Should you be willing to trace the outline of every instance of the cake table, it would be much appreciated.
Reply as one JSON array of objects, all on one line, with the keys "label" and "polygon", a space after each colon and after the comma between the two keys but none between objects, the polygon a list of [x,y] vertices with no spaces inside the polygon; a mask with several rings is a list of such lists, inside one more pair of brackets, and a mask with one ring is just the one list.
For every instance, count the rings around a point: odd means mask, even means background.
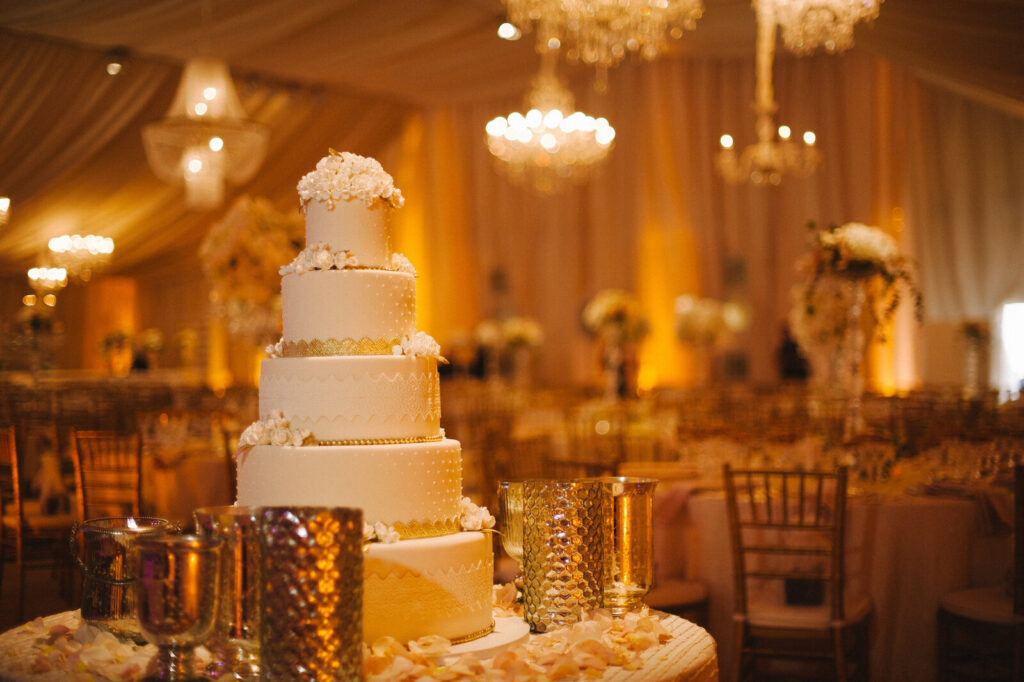
[{"label": "cake table", "polygon": [[[659,614],[663,625],[673,637],[665,644],[651,648],[641,654],[642,666],[639,670],[626,670],[620,667],[610,667],[600,679],[615,682],[642,682],[665,680],[685,680],[689,682],[718,682],[718,666],[715,642],[704,629],[686,620],[667,614]],[[109,676],[86,671],[83,667],[32,670],[44,647],[51,647],[49,634],[57,626],[63,626],[71,630],[77,629],[81,621],[78,611],[67,611],[17,627],[0,634],[0,682],[66,682],[78,680],[98,682],[117,679],[141,679],[141,674],[122,677],[125,665],[110,668]],[[124,658],[127,665],[136,662],[144,665],[155,649],[151,644],[134,652],[125,644]]]}]

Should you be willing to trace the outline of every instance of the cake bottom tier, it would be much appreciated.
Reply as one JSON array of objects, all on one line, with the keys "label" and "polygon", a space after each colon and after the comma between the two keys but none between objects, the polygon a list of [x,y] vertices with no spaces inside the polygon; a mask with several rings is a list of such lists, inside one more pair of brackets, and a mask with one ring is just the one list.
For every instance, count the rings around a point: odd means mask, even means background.
[{"label": "cake bottom tier", "polygon": [[364,557],[363,635],[368,644],[383,636],[391,636],[403,643],[428,635],[438,635],[454,641],[467,640],[487,634],[492,626],[493,562],[492,544],[489,534],[480,532],[460,532],[445,536],[402,541],[390,544],[376,543],[370,545]]}]

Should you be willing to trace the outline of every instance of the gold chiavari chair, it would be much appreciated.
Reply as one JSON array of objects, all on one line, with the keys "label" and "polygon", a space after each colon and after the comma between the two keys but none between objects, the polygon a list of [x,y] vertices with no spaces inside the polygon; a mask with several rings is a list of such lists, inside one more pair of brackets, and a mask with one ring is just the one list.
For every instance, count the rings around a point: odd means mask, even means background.
[{"label": "gold chiavari chair", "polygon": [[24,496],[25,486],[22,477],[22,463],[17,446],[14,426],[0,429],[0,502],[3,512],[0,528],[0,583],[9,552],[13,552],[15,565],[15,592],[17,596],[16,617],[19,622],[23,621],[25,602],[25,574],[28,567],[41,567],[62,568],[66,577],[71,578],[71,566],[67,549],[67,542],[73,520],[72,514],[62,513],[47,514],[45,509],[40,508],[31,510]]},{"label": "gold chiavari chair", "polygon": [[142,447],[141,438],[137,432],[85,431],[72,431],[72,448],[76,485],[78,490],[77,513],[80,524],[87,519],[114,516],[139,516],[141,512],[141,459]]},{"label": "gold chiavari chair", "polygon": [[[727,462],[723,467],[733,559],[735,599],[736,649],[734,662],[734,680],[760,679],[771,672],[770,665],[799,663],[817,676],[824,673],[840,681],[868,678],[868,624],[871,608],[868,598],[853,598],[845,592],[844,544],[847,470],[843,466],[834,471],[774,470],[733,470]],[[798,669],[786,668],[788,679],[795,677]]]}]

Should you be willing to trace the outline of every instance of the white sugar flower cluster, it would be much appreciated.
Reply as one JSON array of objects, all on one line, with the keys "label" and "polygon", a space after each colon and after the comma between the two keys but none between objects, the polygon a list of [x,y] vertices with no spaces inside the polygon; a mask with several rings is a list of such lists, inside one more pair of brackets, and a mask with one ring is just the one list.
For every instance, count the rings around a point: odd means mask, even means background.
[{"label": "white sugar flower cluster", "polygon": [[299,182],[297,188],[303,207],[312,201],[320,201],[333,208],[334,202],[355,199],[361,200],[369,207],[379,198],[397,209],[403,206],[404,199],[400,190],[394,186],[392,177],[385,171],[377,160],[347,152],[340,153],[330,150],[330,154],[319,161],[315,170],[305,175]]},{"label": "white sugar flower cluster", "polygon": [[435,339],[425,332],[420,331],[412,336],[405,336],[400,344],[397,344],[392,347],[392,352],[396,357],[400,355],[422,357],[433,357],[443,362],[444,360],[440,354],[440,346]]},{"label": "white sugar flower cluster", "polygon": [[293,429],[290,424],[290,420],[284,418],[284,414],[280,410],[272,412],[269,418],[256,421],[245,429],[239,439],[239,447],[251,447],[259,445],[269,445],[299,447],[314,442],[310,430],[302,429]]},{"label": "white sugar flower cluster", "polygon": [[394,271],[407,273],[415,276],[416,272],[415,268],[409,259],[401,253],[392,253],[390,265],[390,270]]},{"label": "white sugar flower cluster", "polygon": [[379,522],[372,524],[364,522],[363,529],[363,538],[365,542],[379,541],[385,544],[392,544],[398,542],[400,539],[399,533],[392,526]]},{"label": "white sugar flower cluster", "polygon": [[302,274],[307,271],[354,268],[359,266],[359,261],[350,251],[346,250],[331,251],[330,247],[324,243],[318,243],[307,247],[300,252],[291,263],[280,268],[279,274],[283,276],[291,273]]},{"label": "white sugar flower cluster", "polygon": [[486,507],[479,506],[472,502],[469,497],[463,497],[460,504],[461,510],[461,525],[463,530],[474,531],[493,528],[495,524],[495,520],[494,516],[490,514]]},{"label": "white sugar flower cluster", "polygon": [[276,343],[265,346],[265,354],[271,359],[283,357],[283,336]]},{"label": "white sugar flower cluster", "polygon": [[380,638],[363,649],[363,674],[367,682],[406,682],[425,679],[546,681],[562,679],[597,679],[614,667],[636,671],[643,667],[642,653],[669,640],[671,635],[657,617],[644,610],[613,619],[607,611],[588,612],[581,621],[571,626],[531,637],[529,643],[510,647],[487,661],[466,653],[453,661],[450,642],[434,635],[411,641],[407,647],[391,637]]}]

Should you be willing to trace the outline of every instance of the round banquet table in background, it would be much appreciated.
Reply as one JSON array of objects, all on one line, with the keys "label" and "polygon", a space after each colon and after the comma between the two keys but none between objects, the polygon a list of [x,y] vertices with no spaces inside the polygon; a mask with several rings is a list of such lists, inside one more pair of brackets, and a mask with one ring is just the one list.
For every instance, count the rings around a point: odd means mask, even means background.
[{"label": "round banquet table in background", "polygon": [[[667,614],[659,614],[662,623],[672,636],[665,644],[651,648],[641,653],[643,665],[639,670],[626,670],[620,667],[609,667],[603,676],[592,678],[614,682],[650,682],[682,680],[689,682],[718,682],[718,661],[715,642],[706,630],[686,620]],[[46,645],[46,633],[51,627],[63,625],[74,631],[81,621],[78,611],[69,611],[44,618],[42,632],[22,625],[0,634],[0,682],[66,682],[79,679],[101,682],[107,678],[84,672],[68,670],[30,671],[42,647]],[[145,650],[151,655],[156,648],[148,644]],[[130,679],[141,679],[140,674]]]},{"label": "round banquet table in background", "polygon": [[[939,599],[946,592],[970,586],[998,584],[1009,565],[1009,543],[1006,537],[990,537],[979,532],[977,508],[971,499],[902,495],[894,496],[852,495],[848,504],[846,561],[848,589],[870,594],[873,605],[870,642],[871,679],[898,681],[929,681],[936,678],[935,623]],[[691,576],[707,583],[710,597],[709,629],[717,641],[720,660],[731,662],[734,648],[732,559],[724,493],[694,495],[688,502],[688,521],[696,530],[689,535],[691,553],[685,560]],[[721,679],[730,680],[732,671],[724,664]]]}]

